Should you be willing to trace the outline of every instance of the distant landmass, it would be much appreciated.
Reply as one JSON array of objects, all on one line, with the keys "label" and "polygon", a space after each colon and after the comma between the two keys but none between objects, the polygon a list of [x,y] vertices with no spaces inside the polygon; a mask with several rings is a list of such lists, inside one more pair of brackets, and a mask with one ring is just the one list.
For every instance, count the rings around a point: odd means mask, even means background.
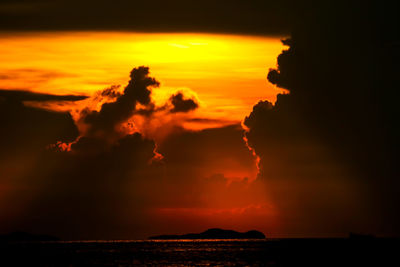
[{"label": "distant landmass", "polygon": [[231,230],[227,230],[216,228],[212,228],[214,229],[209,229],[201,233],[192,233],[180,235],[164,235],[152,236],[148,238],[156,241],[156,239],[160,240],[183,239],[266,239],[265,235],[261,231],[252,230],[244,233]]},{"label": "distant landmass", "polygon": [[0,242],[31,242],[50,241],[59,241],[60,239],[56,237],[48,235],[37,235],[24,232],[14,232],[12,233],[7,234],[3,235],[0,235]]}]

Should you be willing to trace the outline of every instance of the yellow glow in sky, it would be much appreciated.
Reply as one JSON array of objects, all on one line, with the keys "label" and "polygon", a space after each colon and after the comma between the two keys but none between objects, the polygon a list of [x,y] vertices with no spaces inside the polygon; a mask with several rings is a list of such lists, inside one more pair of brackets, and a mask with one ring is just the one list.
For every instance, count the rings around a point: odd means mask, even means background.
[{"label": "yellow glow in sky", "polygon": [[56,94],[90,94],[114,84],[125,86],[129,78],[129,73],[133,67],[145,65],[150,67],[151,75],[161,82],[161,87],[153,90],[153,97],[157,103],[162,104],[174,91],[183,90],[191,92],[199,98],[200,108],[194,113],[197,117],[240,121],[249,114],[254,104],[261,99],[275,100],[275,95],[281,91],[267,82],[266,77],[268,69],[276,66],[276,58],[283,48],[279,38],[230,35],[202,34],[157,34],[102,32],[53,32],[55,33],[0,34],[0,89],[17,89]]}]

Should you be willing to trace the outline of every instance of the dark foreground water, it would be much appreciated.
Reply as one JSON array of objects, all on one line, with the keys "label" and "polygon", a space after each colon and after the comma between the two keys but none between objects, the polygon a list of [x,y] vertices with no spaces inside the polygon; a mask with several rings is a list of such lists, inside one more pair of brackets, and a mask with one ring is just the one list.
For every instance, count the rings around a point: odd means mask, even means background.
[{"label": "dark foreground water", "polygon": [[281,240],[265,240],[261,241],[249,240],[163,241],[113,241],[67,242],[17,243],[0,244],[1,257],[0,266],[305,266],[399,266],[400,249],[398,239],[380,239],[362,240],[340,239],[285,239]]}]

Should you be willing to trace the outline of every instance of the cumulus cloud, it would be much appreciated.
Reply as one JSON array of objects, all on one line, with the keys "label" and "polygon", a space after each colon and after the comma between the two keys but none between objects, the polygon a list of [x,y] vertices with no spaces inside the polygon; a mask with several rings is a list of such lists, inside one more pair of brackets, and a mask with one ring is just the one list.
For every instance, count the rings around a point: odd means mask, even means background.
[{"label": "cumulus cloud", "polygon": [[[1,7],[1,28],[7,29],[31,27],[35,29],[127,29],[208,30],[224,32],[281,32],[289,21],[293,29],[292,38],[283,42],[289,46],[278,58],[278,67],[267,74],[269,81],[291,92],[278,96],[276,103],[261,100],[244,121],[247,142],[260,158],[258,178],[252,183],[245,179],[254,167],[254,159],[244,143],[242,130],[239,125],[193,132],[177,126],[157,144],[139,133],[120,133],[110,142],[108,137],[117,133],[117,128],[131,119],[133,115],[155,117],[162,112],[170,113],[168,107],[156,107],[151,99],[151,88],[159,85],[156,79],[150,77],[148,68],[140,67],[132,70],[130,83],[121,93],[117,87],[103,90],[100,95],[102,105],[98,111],[89,107],[80,114],[89,130],[79,133],[69,113],[51,112],[24,106],[21,102],[23,98],[50,100],[53,96],[14,96],[15,102],[0,96],[1,152],[18,144],[22,148],[14,162],[7,153],[1,162],[0,190],[8,194],[0,194],[1,229],[13,230],[17,227],[23,230],[53,234],[69,239],[84,238],[116,238],[145,237],[158,231],[198,231],[206,225],[235,227],[261,222],[277,233],[291,235],[342,235],[352,231],[398,234],[399,173],[398,162],[399,111],[397,107],[399,76],[398,8],[372,8],[368,4],[360,5],[355,1],[320,2],[310,1],[254,1],[204,1],[196,3],[180,1],[151,3],[139,2],[118,5],[84,2],[77,11],[75,1],[46,2],[46,8],[28,8],[31,15],[21,23],[19,8]],[[173,109],[189,111],[195,108],[195,101],[178,95]],[[43,151],[42,146],[58,141],[71,142],[70,151],[54,148]],[[21,156],[33,142],[37,151],[36,158],[28,163]],[[153,161],[156,147],[164,155],[164,161]],[[251,210],[263,211],[266,216],[249,216]],[[273,202],[265,201],[265,189]],[[71,25],[70,10],[76,13]],[[88,13],[96,14],[96,18],[88,19]],[[154,20],[148,20],[150,11]],[[276,218],[278,223],[269,225]]]},{"label": "cumulus cloud", "polygon": [[[38,154],[34,164],[24,176],[19,178],[24,181],[24,187],[14,186],[14,193],[7,198],[14,203],[11,208],[3,210],[4,220],[0,223],[1,229],[23,229],[29,231],[50,233],[68,239],[117,238],[142,238],[155,233],[166,231],[182,231],[199,230],[208,226],[207,220],[213,220],[212,224],[224,227],[251,227],[251,218],[264,219],[273,218],[263,192],[263,188],[249,181],[250,176],[255,175],[254,158],[248,150],[242,138],[243,131],[239,124],[219,129],[209,129],[197,132],[183,130],[164,141],[158,148],[164,156],[163,161],[154,161],[156,144],[138,133],[127,135],[110,144],[102,138],[83,136],[66,151],[51,149]],[[23,218],[15,214],[23,214]],[[186,222],[194,220],[190,225]]]},{"label": "cumulus cloud", "polygon": [[98,92],[98,96],[100,97],[104,97],[108,99],[114,99],[120,97],[122,94],[119,90],[121,86],[119,85],[113,85],[105,89]]},{"label": "cumulus cloud", "polygon": [[[31,232],[44,232],[68,239],[121,238],[143,238],[161,231],[199,231],[208,226],[207,220],[213,219],[212,226],[252,228],[250,218],[272,218],[261,188],[250,181],[256,176],[255,159],[243,141],[243,129],[237,124],[219,128],[196,131],[186,130],[178,123],[157,143],[134,127],[138,118],[147,121],[158,118],[162,120],[160,127],[169,127],[168,118],[177,121],[191,118],[185,113],[197,107],[197,100],[185,97],[182,92],[174,93],[166,104],[157,107],[151,98],[151,89],[159,85],[156,79],[149,77],[149,70],[146,66],[133,69],[130,82],[123,90],[118,86],[112,86],[98,92],[82,104],[87,105],[77,116],[78,129],[70,114],[24,106],[22,102],[31,101],[46,103],[50,101],[85,99],[79,96],[56,96],[23,92],[4,92],[1,96],[1,121],[4,129],[1,142],[12,150],[17,146],[21,147],[13,159],[7,151],[0,161],[0,167],[3,171],[0,179],[1,203],[13,203],[13,205],[0,205],[3,220],[0,224],[1,231],[12,231],[18,229]],[[30,149],[31,156],[27,157],[27,144],[38,143]],[[120,127],[132,127],[131,131],[123,131]]]},{"label": "cumulus cloud", "polygon": [[77,116],[78,124],[82,130],[82,136],[95,136],[99,138],[107,139],[112,142],[128,133],[138,131],[148,137],[153,138],[157,136],[168,134],[172,130],[182,127],[188,117],[186,113],[198,108],[198,103],[195,97],[187,97],[184,93],[180,91],[171,95],[167,102],[161,105],[156,104],[151,95],[152,89],[158,87],[160,84],[156,79],[149,76],[149,67],[143,67],[134,68],[131,73],[131,79],[126,87],[122,91],[120,85],[114,85],[99,91],[94,94],[86,104],[85,108],[81,109],[80,114]]},{"label": "cumulus cloud", "polygon": [[204,173],[204,176],[209,176],[215,173],[225,173],[227,176],[226,170],[230,168],[233,169],[231,175],[237,178],[245,176],[251,176],[255,171],[254,159],[251,153],[247,148],[243,139],[243,130],[240,125],[236,124],[218,128],[210,129],[206,129],[199,131],[190,131],[182,129],[171,134],[159,144],[159,150],[165,157],[164,161],[168,165],[179,166],[179,164],[185,165],[186,170],[179,168],[183,171],[189,173]]},{"label": "cumulus cloud", "polygon": [[24,105],[24,101],[32,101],[41,103],[51,101],[76,101],[85,99],[87,96],[61,95],[55,95],[36,93],[26,91],[0,90],[0,124],[2,129],[0,133],[0,144],[1,148],[0,155],[9,157],[22,151],[32,151],[44,149],[47,145],[58,142],[70,142],[76,139],[79,135],[78,130],[71,116],[68,112],[60,112],[45,110]]},{"label": "cumulus cloud", "polygon": [[[288,89],[290,93],[279,95],[275,104],[265,101],[259,102],[243,123],[249,128],[246,136],[249,144],[260,158],[260,179],[264,180],[282,215],[282,227],[287,223],[285,231],[302,233],[306,232],[338,234],[353,231],[371,232],[390,235],[398,233],[394,225],[400,221],[394,210],[398,209],[398,194],[393,188],[399,188],[398,172],[398,157],[394,151],[399,147],[396,104],[394,99],[398,99],[398,86],[396,82],[399,72],[397,57],[398,43],[393,43],[394,35],[380,35],[387,30],[384,22],[379,23],[366,16],[372,9],[351,12],[338,4],[324,9],[322,4],[317,6],[319,11],[297,25],[290,39],[284,40],[284,44],[288,46],[277,58],[277,68],[269,71],[268,80],[279,87]],[[341,17],[340,23],[332,23],[338,13]],[[349,45],[349,40],[358,45],[355,49]],[[381,47],[391,47],[383,52]],[[299,223],[290,226],[290,221]],[[379,34],[379,39],[372,39]],[[328,218],[336,218],[334,222]]]},{"label": "cumulus cloud", "polygon": [[[29,230],[62,232],[63,227],[70,227],[66,234],[80,238],[85,235],[80,229],[88,229],[94,225],[96,220],[105,220],[101,227],[116,226],[126,221],[115,218],[127,213],[129,209],[141,208],[139,203],[130,202],[129,194],[136,192],[134,187],[130,193],[125,189],[136,181],[145,180],[147,176],[158,177],[151,173],[156,170],[158,162],[153,160],[157,155],[155,142],[145,138],[139,133],[124,133],[109,141],[110,137],[115,133],[113,127],[124,122],[134,113],[137,102],[145,106],[151,103],[149,86],[158,86],[158,82],[153,78],[148,77],[148,67],[138,67],[131,72],[131,80],[122,94],[116,85],[96,93],[94,101],[104,102],[98,112],[87,108],[81,114],[91,128],[91,132],[79,132],[71,115],[67,112],[57,112],[26,106],[22,103],[26,101],[45,103],[52,101],[74,101],[86,99],[86,96],[60,96],[22,91],[0,91],[0,123],[2,124],[1,141],[2,148],[0,166],[4,171],[0,181],[0,188],[5,184],[14,190],[7,190],[6,195],[16,203],[11,207],[1,207],[7,219],[3,220],[2,228],[19,227]],[[18,173],[6,165],[21,164],[23,161],[25,165]],[[22,211],[30,219],[22,220],[7,213],[15,214]],[[18,178],[26,184],[22,187],[17,183],[7,181]],[[107,130],[104,135],[93,135],[94,131]],[[126,220],[130,220],[131,216],[126,216]],[[28,190],[23,192],[23,187]],[[112,224],[114,220],[119,222]]]},{"label": "cumulus cloud", "polygon": [[[14,228],[23,229],[39,232],[49,232],[73,239],[90,238],[97,236],[125,238],[122,232],[129,233],[129,228],[135,227],[135,218],[141,214],[140,210],[146,207],[146,198],[142,198],[139,192],[141,183],[145,183],[149,176],[155,176],[153,172],[160,174],[157,170],[157,164],[149,164],[154,155],[155,145],[153,141],[143,138],[138,132],[131,135],[127,135],[111,145],[105,144],[105,140],[86,137],[82,138],[68,151],[47,150],[37,155],[35,164],[23,178],[28,188],[27,196],[15,195],[17,203],[21,201],[25,202],[22,207],[13,206],[14,212],[19,208],[23,209],[25,219],[12,217],[3,221],[3,227],[8,224],[12,224]],[[15,193],[21,193],[25,190],[17,188]]]},{"label": "cumulus cloud", "polygon": [[189,99],[191,98],[185,99],[183,94],[182,92],[178,92],[170,97],[170,99],[169,99],[173,107],[170,111],[172,113],[182,112],[186,112],[191,111],[197,109],[199,105],[195,99]]},{"label": "cumulus cloud", "polygon": [[99,131],[114,131],[116,126],[130,118],[135,112],[137,103],[145,106],[151,104],[151,87],[159,87],[159,83],[155,78],[149,77],[149,68],[143,66],[141,67],[135,68],[131,71],[130,78],[131,78],[123,93],[117,97],[115,101],[104,103],[101,107],[100,111],[88,111],[82,114],[84,122],[90,125],[90,131],[94,132]]}]

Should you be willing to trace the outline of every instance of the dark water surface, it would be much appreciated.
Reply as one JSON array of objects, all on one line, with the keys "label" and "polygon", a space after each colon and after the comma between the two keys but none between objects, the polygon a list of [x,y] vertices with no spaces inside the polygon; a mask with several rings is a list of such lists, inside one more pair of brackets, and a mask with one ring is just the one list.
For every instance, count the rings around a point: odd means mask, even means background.
[{"label": "dark water surface", "polygon": [[105,241],[16,243],[0,244],[1,253],[0,266],[158,266],[305,266],[305,264],[309,266],[400,266],[398,256],[400,252],[398,239],[381,239],[361,240],[339,239],[283,239],[279,240],[205,240],[131,241]]}]

